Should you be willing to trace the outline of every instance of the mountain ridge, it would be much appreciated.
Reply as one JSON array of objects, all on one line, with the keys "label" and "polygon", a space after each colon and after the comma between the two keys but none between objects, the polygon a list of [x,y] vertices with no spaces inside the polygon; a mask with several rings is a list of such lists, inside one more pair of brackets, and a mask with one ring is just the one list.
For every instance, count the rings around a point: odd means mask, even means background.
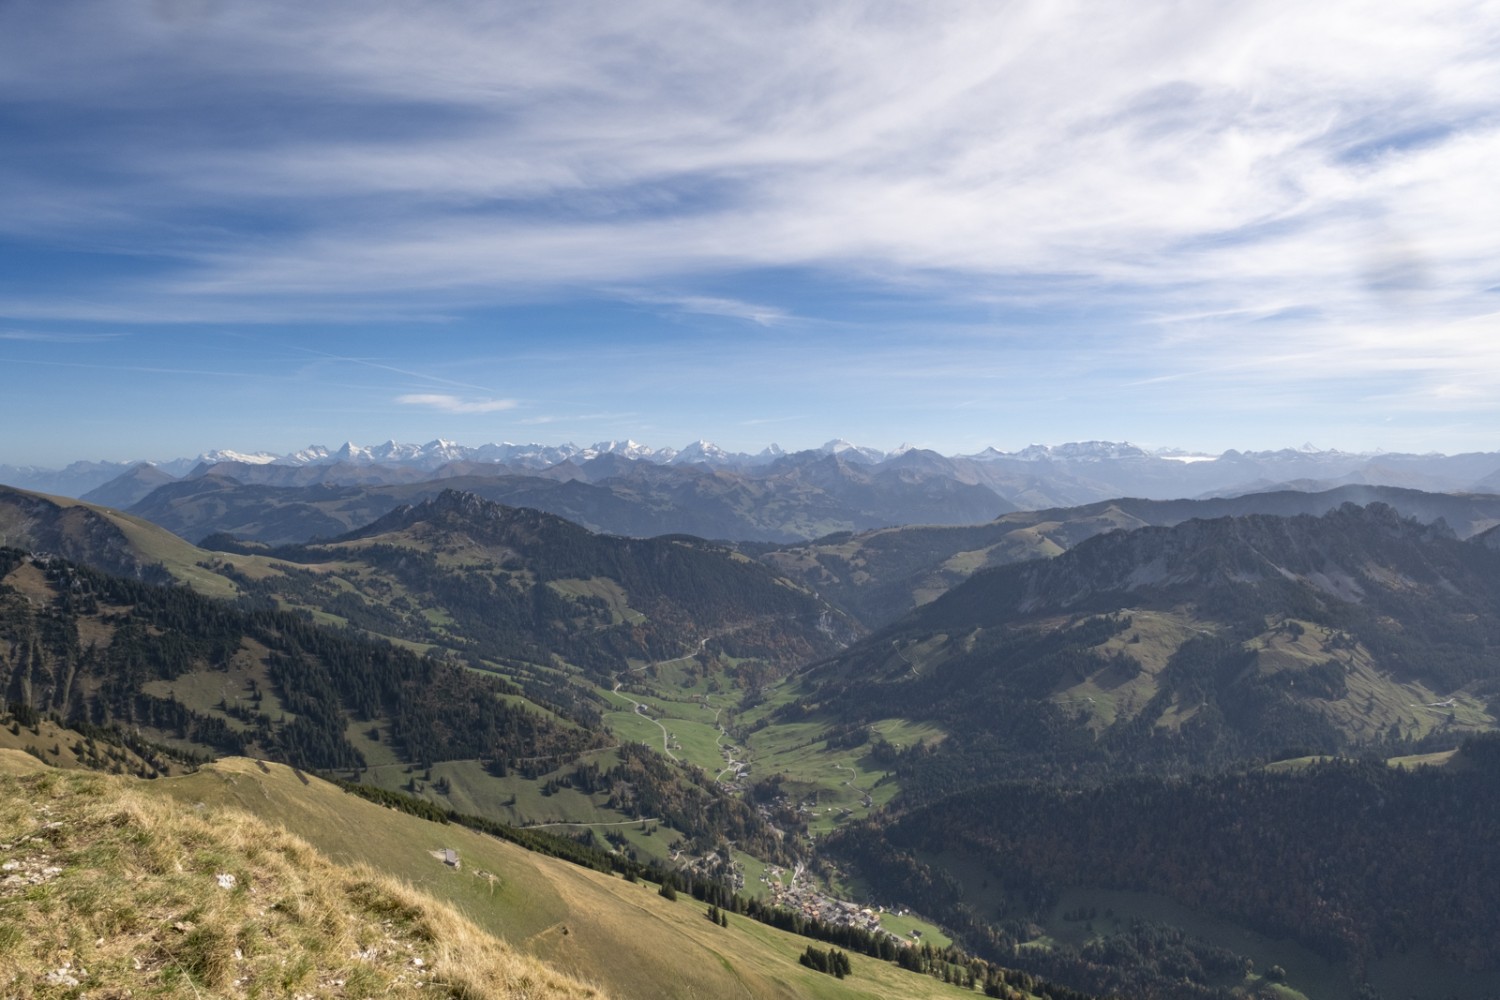
[{"label": "mountain ridge", "polygon": [[[1231,448],[1218,454],[1190,453],[1174,448],[1146,449],[1126,442],[1086,441],[1051,445],[1031,445],[1009,453],[991,446],[973,454],[948,456],[1022,508],[1075,504],[1124,494],[1168,498],[1224,494],[1304,482],[1324,488],[1355,481],[1437,490],[1493,489],[1500,476],[1500,452],[1471,452],[1452,455],[1324,450],[1309,447],[1246,451]],[[849,462],[877,466],[902,457],[912,446],[886,451],[833,440],[818,448],[788,452],[774,444],[757,453],[732,452],[702,440],[681,448],[655,448],[628,440],[601,441],[589,446],[507,442],[468,446],[442,438],[423,444],[342,445],[336,448],[314,445],[285,454],[218,449],[194,458],[150,463],[162,473],[178,478],[202,475],[217,465],[276,466],[286,468],[361,467],[391,478],[423,472],[436,475],[444,466],[502,466],[514,472],[540,473],[566,463],[578,465],[606,456],[675,467],[699,466],[753,472],[790,455],[836,455]],[[0,465],[0,482],[49,493],[81,497],[140,463],[132,462],[76,462],[64,468]],[[1038,496],[1028,497],[1040,481],[1056,484]]]},{"label": "mountain ridge", "polygon": [[793,541],[842,529],[857,530],[911,522],[962,523],[987,520],[1014,507],[986,485],[943,473],[913,469],[914,460],[892,468],[852,462],[838,456],[780,457],[753,476],[723,468],[659,465],[607,456],[578,465],[564,464],[539,473],[517,473],[500,466],[480,468],[465,463],[445,468],[436,479],[409,468],[394,478],[372,473],[372,467],[340,465],[315,467],[219,465],[199,476],[165,483],[130,506],[130,511],[194,541],[219,532],[274,545],[332,536],[359,527],[402,503],[417,502],[448,488],[460,488],[512,506],[541,508],[600,532],[641,537],[665,534],[691,534],[706,538]]},{"label": "mountain ridge", "polygon": [[1010,512],[987,524],[949,527],[903,526],[776,547],[744,547],[778,570],[812,588],[875,629],[952,588],[978,569],[1056,555],[1100,533],[1149,526],[1171,526],[1190,519],[1255,514],[1322,514],[1347,502],[1362,504],[1380,502],[1429,524],[1442,520],[1463,539],[1500,526],[1500,498],[1490,494],[1436,494],[1400,488],[1352,485],[1321,492],[1279,491],[1225,498],[1174,500],[1119,498],[1076,507]]},{"label": "mountain ridge", "polygon": [[1229,517],[1096,535],[1055,558],[989,568],[803,674],[803,701],[856,725],[891,714],[942,724],[950,735],[902,789],[940,788],[957,767],[1037,767],[1062,775],[1124,771],[1237,766],[1300,745],[1327,752],[1493,729],[1500,709],[1500,673],[1484,652],[1500,643],[1500,555],[1477,538],[1461,542],[1447,529],[1404,519],[1389,507],[1346,505],[1326,515]]}]

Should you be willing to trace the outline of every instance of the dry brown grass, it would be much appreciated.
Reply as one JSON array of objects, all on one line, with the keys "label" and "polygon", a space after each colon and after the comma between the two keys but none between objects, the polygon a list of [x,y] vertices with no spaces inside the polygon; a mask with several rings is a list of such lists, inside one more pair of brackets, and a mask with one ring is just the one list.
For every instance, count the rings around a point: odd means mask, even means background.
[{"label": "dry brown grass", "polygon": [[134,791],[125,779],[80,772],[17,773],[31,768],[0,763],[0,927],[0,996],[120,998],[294,997],[315,998],[395,997],[528,998],[600,997],[599,992],[511,949],[447,906],[369,868],[335,865],[304,841],[245,813],[217,811],[211,815]]}]

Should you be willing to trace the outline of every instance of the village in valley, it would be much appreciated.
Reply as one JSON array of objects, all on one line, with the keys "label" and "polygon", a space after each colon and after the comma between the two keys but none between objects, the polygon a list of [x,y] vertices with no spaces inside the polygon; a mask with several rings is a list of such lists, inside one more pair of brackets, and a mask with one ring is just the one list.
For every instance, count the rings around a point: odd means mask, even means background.
[{"label": "village in valley", "polygon": [[[811,881],[803,878],[803,870],[800,864],[792,870],[788,880],[786,871],[778,866],[768,865],[761,880],[769,889],[771,900],[777,905],[797,913],[808,919],[814,919],[829,925],[854,927],[872,933],[885,932],[898,941],[909,943],[920,941],[923,932],[913,929],[907,938],[889,931],[882,925],[882,917],[886,912],[885,907],[864,905],[834,898],[818,891]],[[907,916],[907,911],[894,911],[902,916]]]}]

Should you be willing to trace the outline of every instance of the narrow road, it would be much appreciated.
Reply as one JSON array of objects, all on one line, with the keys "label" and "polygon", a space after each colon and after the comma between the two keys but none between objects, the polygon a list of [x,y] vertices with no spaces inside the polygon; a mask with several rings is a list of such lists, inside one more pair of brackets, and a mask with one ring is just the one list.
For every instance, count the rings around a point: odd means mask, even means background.
[{"label": "narrow road", "polygon": [[676,762],[682,762],[669,748],[668,742],[670,737],[668,730],[657,720],[647,714],[645,705],[620,692],[620,683],[616,682],[613,692],[631,703],[635,712],[658,726],[662,733],[663,751],[669,758]]},{"label": "narrow road", "polygon": [[[857,785],[852,777],[842,783],[848,787],[860,793],[867,803],[873,801],[872,792]],[[859,771],[836,763],[832,765],[835,770],[849,770],[853,776],[858,776]]]},{"label": "narrow road", "polygon": [[896,654],[909,668],[914,677],[920,676],[915,664],[905,655],[903,650],[897,644],[897,640],[892,640],[892,647]]},{"label": "narrow road", "polygon": [[573,827],[605,827],[628,826],[644,823],[660,822],[657,818],[644,817],[635,820],[592,823],[584,822],[564,822],[560,821],[530,824],[517,828],[526,830],[560,826]]},{"label": "narrow road", "polygon": [[747,765],[743,762],[729,755],[722,744],[724,740],[728,735],[727,730],[718,722],[724,708],[720,707],[716,712],[713,721],[719,732],[719,736],[716,740],[716,745],[725,753],[726,765],[715,777],[715,782],[720,782],[725,774],[733,772],[738,776]]}]

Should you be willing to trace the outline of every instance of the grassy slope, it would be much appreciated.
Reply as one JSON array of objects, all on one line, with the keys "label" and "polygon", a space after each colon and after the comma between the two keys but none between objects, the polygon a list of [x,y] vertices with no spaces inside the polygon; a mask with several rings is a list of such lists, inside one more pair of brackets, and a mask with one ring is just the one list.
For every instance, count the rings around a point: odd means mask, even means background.
[{"label": "grassy slope", "polygon": [[[202,803],[210,816],[220,809],[250,808],[305,838],[336,861],[360,861],[409,882],[458,908],[483,929],[571,974],[602,985],[617,996],[876,997],[933,997],[957,994],[953,988],[861,956],[853,956],[855,976],[844,983],[800,967],[796,960],[809,941],[733,916],[729,928],[717,928],[705,919],[703,905],[684,897],[671,904],[656,894],[655,887],[589,871],[456,827],[439,826],[365,802],[312,778],[305,784],[288,768],[230,758],[194,774],[151,785],[191,805]],[[456,849],[463,863],[458,871],[443,865],[429,853],[444,848]]]},{"label": "grassy slope", "polygon": [[31,493],[17,490],[16,494],[40,498],[62,509],[81,508],[102,518],[123,534],[130,548],[144,564],[160,563],[178,580],[209,596],[229,599],[237,596],[239,591],[233,582],[198,565],[208,554],[163,528],[141,519],[107,508],[70,498]]},{"label": "grassy slope", "polygon": [[1443,728],[1471,732],[1493,729],[1496,721],[1487,711],[1484,699],[1466,691],[1450,692],[1451,701],[1418,681],[1399,681],[1378,667],[1370,653],[1361,645],[1340,649],[1335,631],[1309,622],[1299,622],[1302,631],[1296,635],[1276,629],[1256,637],[1248,646],[1257,653],[1257,668],[1263,674],[1273,675],[1332,660],[1343,667],[1348,693],[1343,699],[1315,700],[1311,703],[1355,740],[1376,739],[1393,726],[1408,738],[1419,739]]},{"label": "grassy slope", "polygon": [[[786,775],[782,788],[797,799],[818,800],[808,817],[809,829],[816,834],[826,833],[848,820],[865,818],[871,809],[887,805],[899,789],[893,774],[871,759],[869,745],[846,748],[829,748],[826,737],[827,721],[813,720],[773,725],[754,733],[749,740],[752,764],[756,776]],[[869,727],[895,745],[909,746],[924,739],[931,744],[944,738],[942,730],[931,724],[889,719],[874,723]]]},{"label": "grassy slope", "polygon": [[6,874],[0,882],[0,991],[9,996],[52,997],[399,997],[534,998],[599,997],[600,993],[485,934],[453,909],[367,866],[335,865],[306,842],[247,813],[192,809],[161,793],[164,784],[44,768],[26,754],[0,750],[0,848]]},{"label": "grassy slope", "polygon": [[38,720],[34,726],[22,725],[10,714],[0,714],[0,751],[20,751],[43,765],[71,770],[82,769],[102,769],[142,776],[155,776],[163,771],[170,774],[176,767],[164,758],[148,761],[127,748],[88,740],[74,730],[62,727],[47,719]]}]

